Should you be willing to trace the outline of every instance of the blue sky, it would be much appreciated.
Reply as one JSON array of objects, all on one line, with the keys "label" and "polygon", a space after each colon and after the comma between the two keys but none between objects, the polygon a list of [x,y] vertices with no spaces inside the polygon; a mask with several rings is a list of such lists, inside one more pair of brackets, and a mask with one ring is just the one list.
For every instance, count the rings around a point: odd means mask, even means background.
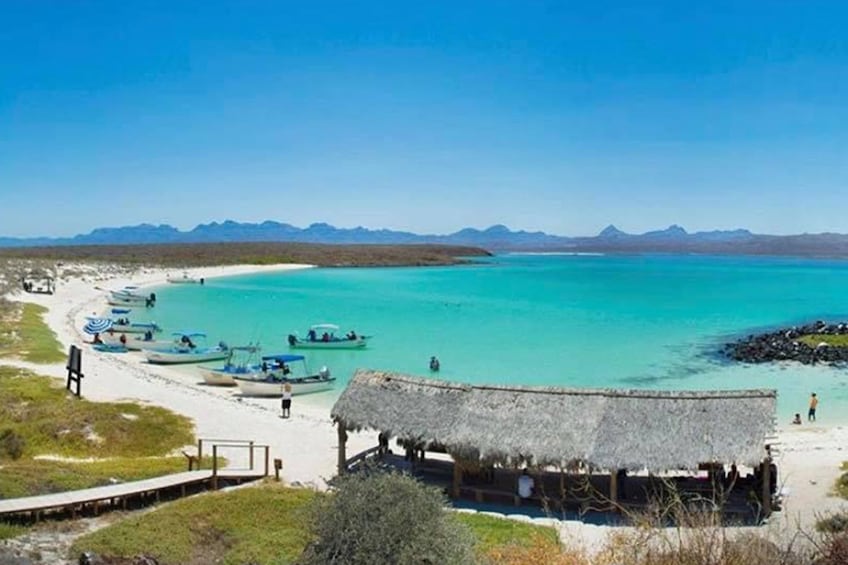
[{"label": "blue sky", "polygon": [[0,235],[70,235],[106,225],[168,223],[184,229],[213,220],[315,222],[440,233],[497,223],[567,235],[591,235],[610,223],[635,233],[678,222],[691,230],[745,227],[761,233],[848,232],[848,5],[840,2],[408,2],[107,2],[7,0],[0,3]]}]

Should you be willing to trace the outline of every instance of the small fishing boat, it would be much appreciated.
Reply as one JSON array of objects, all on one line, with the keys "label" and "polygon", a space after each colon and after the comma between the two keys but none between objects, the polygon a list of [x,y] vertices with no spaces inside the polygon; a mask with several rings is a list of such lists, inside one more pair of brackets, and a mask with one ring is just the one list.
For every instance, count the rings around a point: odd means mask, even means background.
[{"label": "small fishing boat", "polygon": [[168,275],[166,279],[168,283],[177,284],[199,284],[203,285],[205,282],[205,278],[195,278],[188,275],[185,271],[181,276],[174,276]]},{"label": "small fishing boat", "polygon": [[154,322],[146,323],[133,323],[127,316],[132,310],[125,308],[113,308],[111,311],[112,316],[118,316],[112,318],[112,325],[109,331],[128,334],[152,334],[160,332],[161,328]]},{"label": "small fishing boat", "polygon": [[323,391],[333,388],[336,378],[332,377],[328,368],[323,366],[317,374],[310,374],[304,356],[298,355],[281,354],[262,357],[263,364],[267,370],[254,375],[232,376],[243,396],[278,397],[282,396],[284,385],[291,385],[292,395],[300,395]]},{"label": "small fishing boat", "polygon": [[128,348],[120,344],[96,343],[92,345],[92,349],[100,352],[113,353],[125,353],[130,350]]},{"label": "small fishing boat", "polygon": [[359,335],[352,331],[343,336],[339,336],[340,330],[339,326],[332,324],[316,324],[309,328],[306,339],[302,339],[296,334],[289,334],[287,339],[290,347],[297,349],[360,349],[366,347],[369,336]]},{"label": "small fishing boat", "polygon": [[233,376],[253,376],[260,378],[259,374],[264,366],[257,362],[255,356],[260,350],[259,346],[248,345],[229,348],[229,354],[224,365],[220,367],[200,367],[202,376],[206,384],[216,386],[237,386]]},{"label": "small fishing boat", "polygon": [[171,340],[158,340],[154,338],[152,333],[136,334],[116,333],[110,329],[100,334],[100,338],[105,345],[119,345],[124,347],[130,351],[140,351],[144,349],[166,349],[175,343]]},{"label": "small fishing boat", "polygon": [[142,306],[151,307],[155,305],[156,299],[155,292],[148,295],[142,294],[138,287],[124,287],[123,289],[108,292],[107,301],[110,305],[125,306]]},{"label": "small fishing boat", "polygon": [[223,342],[219,342],[218,346],[213,347],[199,346],[194,342],[206,339],[206,334],[202,332],[174,332],[175,340],[168,348],[143,349],[147,361],[152,364],[177,364],[194,363],[226,359],[229,355],[229,347]]}]

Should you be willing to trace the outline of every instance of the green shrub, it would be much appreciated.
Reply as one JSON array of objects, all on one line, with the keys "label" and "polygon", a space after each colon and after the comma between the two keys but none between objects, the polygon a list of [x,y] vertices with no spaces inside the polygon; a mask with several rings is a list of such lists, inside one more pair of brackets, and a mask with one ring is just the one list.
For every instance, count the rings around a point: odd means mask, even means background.
[{"label": "green shrub", "polygon": [[848,532],[848,511],[843,511],[841,512],[831,514],[820,519],[816,523],[816,530],[825,533],[833,533]]},{"label": "green shrub", "polygon": [[24,451],[25,445],[25,440],[13,430],[8,428],[0,432],[0,459],[8,458],[14,460],[19,460]]},{"label": "green shrub", "polygon": [[445,499],[439,490],[422,484],[408,476],[397,473],[357,473],[337,479],[335,494],[317,498],[313,506],[312,525],[315,541],[308,546],[301,561],[302,565],[321,565],[332,563],[351,565],[441,564],[446,563],[458,565],[475,563],[474,542],[469,530],[445,509]]}]

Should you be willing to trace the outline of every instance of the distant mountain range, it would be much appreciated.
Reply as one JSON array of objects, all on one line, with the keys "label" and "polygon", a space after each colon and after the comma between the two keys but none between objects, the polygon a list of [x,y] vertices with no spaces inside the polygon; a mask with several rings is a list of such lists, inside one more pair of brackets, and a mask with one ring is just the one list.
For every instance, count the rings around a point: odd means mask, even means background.
[{"label": "distant mountain range", "polygon": [[325,223],[314,223],[304,229],[282,222],[244,223],[225,221],[201,224],[188,231],[181,231],[171,226],[146,224],[113,228],[98,228],[89,233],[67,238],[0,238],[0,247],[64,246],[71,245],[108,245],[231,242],[295,242],[337,244],[407,244],[430,243],[476,246],[492,251],[605,252],[612,253],[671,252],[790,255],[848,256],[848,235],[831,233],[780,236],[756,234],[744,229],[690,233],[676,224],[665,229],[638,234],[628,234],[611,225],[602,230],[598,235],[589,237],[572,237],[553,235],[542,232],[513,231],[503,225],[495,225],[483,230],[467,228],[445,235],[421,234],[383,229],[373,230],[365,228],[338,228]]}]

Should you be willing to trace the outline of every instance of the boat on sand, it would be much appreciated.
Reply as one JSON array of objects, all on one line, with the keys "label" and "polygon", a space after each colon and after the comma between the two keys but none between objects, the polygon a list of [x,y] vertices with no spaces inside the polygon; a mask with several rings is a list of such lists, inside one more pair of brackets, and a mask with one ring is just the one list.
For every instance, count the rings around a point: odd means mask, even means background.
[{"label": "boat on sand", "polygon": [[154,364],[179,364],[194,363],[226,359],[229,355],[229,347],[222,341],[215,347],[199,346],[194,342],[206,339],[206,334],[202,332],[175,332],[173,335],[177,338],[168,348],[143,349],[147,362]]},{"label": "boat on sand", "polygon": [[256,357],[260,349],[257,345],[230,347],[229,354],[224,365],[219,367],[200,367],[201,374],[206,384],[216,386],[237,386],[233,376],[258,376],[262,370],[262,366]]},{"label": "boat on sand", "polygon": [[261,357],[266,370],[254,375],[236,375],[232,378],[237,384],[242,395],[247,396],[278,397],[282,396],[284,386],[289,383],[293,395],[300,395],[328,390],[334,386],[336,378],[331,375],[328,367],[322,367],[316,374],[310,374],[303,355],[278,354]]}]

